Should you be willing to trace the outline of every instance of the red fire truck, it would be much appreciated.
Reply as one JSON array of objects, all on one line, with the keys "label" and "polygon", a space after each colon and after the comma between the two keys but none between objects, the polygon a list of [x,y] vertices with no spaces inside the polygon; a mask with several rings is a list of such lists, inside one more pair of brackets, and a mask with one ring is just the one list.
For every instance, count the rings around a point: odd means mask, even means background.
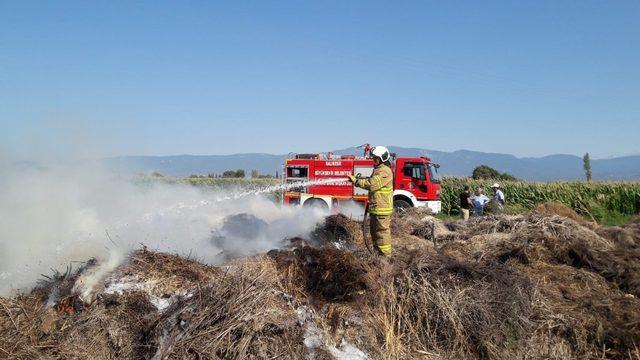
[{"label": "red fire truck", "polygon": [[[284,193],[283,203],[293,205],[314,206],[332,210],[338,209],[341,205],[348,201],[356,201],[366,205],[367,199],[367,191],[353,186],[347,179],[348,174],[365,177],[371,176],[373,169],[373,160],[368,157],[369,146],[365,146],[365,156],[322,154],[297,154],[285,160],[283,175],[283,179],[289,190]],[[393,196],[395,208],[421,207],[426,206],[434,213],[439,213],[441,209],[440,194],[440,182],[436,172],[439,165],[435,164],[427,157],[396,157],[392,155],[392,168],[394,172],[394,191]],[[296,183],[302,186],[296,187]]]}]

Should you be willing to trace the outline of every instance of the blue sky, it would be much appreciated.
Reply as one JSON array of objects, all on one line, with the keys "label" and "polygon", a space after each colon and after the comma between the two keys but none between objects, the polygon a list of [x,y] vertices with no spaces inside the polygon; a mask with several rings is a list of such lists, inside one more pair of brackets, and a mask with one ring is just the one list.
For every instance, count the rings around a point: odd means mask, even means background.
[{"label": "blue sky", "polygon": [[100,155],[227,154],[241,152],[281,153],[342,148],[366,142],[447,150],[467,149],[530,156],[558,153],[581,154],[588,150],[594,158],[640,153],[640,1],[507,1],[503,2],[361,1],[226,1],[0,1],[0,150],[28,156],[44,142],[54,142],[57,149]]}]

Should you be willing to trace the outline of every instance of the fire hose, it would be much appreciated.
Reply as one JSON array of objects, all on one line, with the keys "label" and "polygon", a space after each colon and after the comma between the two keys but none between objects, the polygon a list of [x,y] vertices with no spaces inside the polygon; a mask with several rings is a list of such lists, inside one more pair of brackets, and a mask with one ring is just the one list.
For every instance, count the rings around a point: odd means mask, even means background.
[{"label": "fire hose", "polygon": [[367,240],[367,233],[366,224],[369,206],[368,201],[365,207],[362,224],[363,241],[367,249],[371,255],[375,255],[371,245],[370,244]]},{"label": "fire hose", "polygon": [[[366,223],[368,215],[369,203],[367,202],[365,206],[364,211],[362,223],[362,229],[363,241],[365,245],[365,246],[371,255],[375,255],[375,253],[373,250],[372,245],[368,242],[367,238],[367,234]],[[356,176],[357,180],[361,178],[361,174],[359,172]]]}]

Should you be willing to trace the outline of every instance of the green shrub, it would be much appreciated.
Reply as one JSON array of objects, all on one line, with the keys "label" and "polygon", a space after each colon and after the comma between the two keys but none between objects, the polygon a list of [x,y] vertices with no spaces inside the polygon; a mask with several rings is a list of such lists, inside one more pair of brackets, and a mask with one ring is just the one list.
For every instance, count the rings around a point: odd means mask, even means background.
[{"label": "green shrub", "polygon": [[479,165],[473,170],[472,174],[472,178],[476,180],[489,179],[495,179],[503,181],[517,181],[517,178],[507,173],[501,173],[495,169],[490,167],[486,165]]}]

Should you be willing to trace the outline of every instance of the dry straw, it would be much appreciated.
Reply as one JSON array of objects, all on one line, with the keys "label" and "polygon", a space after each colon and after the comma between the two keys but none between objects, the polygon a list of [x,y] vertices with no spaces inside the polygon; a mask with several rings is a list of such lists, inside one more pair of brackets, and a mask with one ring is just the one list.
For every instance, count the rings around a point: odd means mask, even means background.
[{"label": "dry straw", "polygon": [[[128,359],[151,358],[326,358],[367,354],[370,358],[483,359],[639,359],[640,323],[640,219],[622,227],[602,227],[580,220],[567,209],[550,205],[524,216],[489,216],[466,222],[442,222],[416,210],[393,218],[394,254],[389,262],[369,255],[361,243],[360,224],[344,217],[332,216],[309,239],[293,238],[290,247],[257,257],[238,259],[218,267],[205,266],[193,259],[142,250],[132,254],[128,263],[117,269],[105,282],[106,288],[126,278],[139,284],[119,293],[110,293],[101,285],[92,303],[61,312],[59,306],[46,306],[55,288],[57,305],[75,298],[72,285],[80,269],[57,275],[31,292],[0,300],[0,358],[119,358]],[[171,302],[167,308],[158,306],[158,298]]]}]

